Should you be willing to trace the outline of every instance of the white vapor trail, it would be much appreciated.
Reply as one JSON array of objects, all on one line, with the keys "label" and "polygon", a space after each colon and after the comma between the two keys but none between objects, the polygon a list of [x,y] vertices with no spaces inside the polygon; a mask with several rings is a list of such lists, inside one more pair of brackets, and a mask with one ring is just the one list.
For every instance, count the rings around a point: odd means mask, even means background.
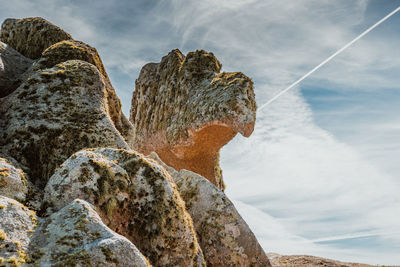
[{"label": "white vapor trail", "polygon": [[400,10],[400,6],[393,11],[377,22],[358,36],[354,39],[338,50],[333,54],[322,62],[307,73],[299,79],[283,90],[281,91],[276,95],[257,109],[259,112],[282,95],[291,89],[302,81],[331,60],[349,47],[356,42],[375,28],[392,16]]}]

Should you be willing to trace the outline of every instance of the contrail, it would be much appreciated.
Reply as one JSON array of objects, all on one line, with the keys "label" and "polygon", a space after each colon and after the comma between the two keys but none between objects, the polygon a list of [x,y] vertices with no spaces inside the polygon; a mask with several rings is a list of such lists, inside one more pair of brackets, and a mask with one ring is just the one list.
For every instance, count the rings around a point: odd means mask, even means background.
[{"label": "contrail", "polygon": [[268,101],[261,106],[258,110],[259,111],[260,111],[268,105],[274,101],[289,90],[291,89],[314,72],[320,68],[331,60],[350,46],[356,42],[375,28],[393,15],[400,10],[400,6],[394,10],[365,31],[358,36],[347,44],[338,50],[333,54],[303,76],[292,84],[280,92]]}]

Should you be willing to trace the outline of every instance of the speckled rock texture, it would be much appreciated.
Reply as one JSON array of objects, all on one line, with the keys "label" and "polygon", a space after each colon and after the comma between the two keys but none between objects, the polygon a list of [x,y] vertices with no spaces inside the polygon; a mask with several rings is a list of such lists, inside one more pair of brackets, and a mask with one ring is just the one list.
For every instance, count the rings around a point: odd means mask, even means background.
[{"label": "speckled rock texture", "polygon": [[22,170],[14,166],[7,160],[3,158],[0,158],[0,195],[7,197],[12,198],[21,202],[25,201],[28,190],[28,182]]},{"label": "speckled rock texture", "polygon": [[96,67],[89,63],[78,60],[71,60],[58,64],[51,68],[32,72],[23,84],[15,91],[6,97],[0,99],[0,151],[14,158],[24,167],[24,171],[28,174],[32,182],[40,188],[44,187],[48,179],[59,165],[75,152],[85,147],[107,147],[130,148],[114,125],[107,112],[107,92],[104,81]]},{"label": "speckled rock texture", "polygon": [[33,234],[37,225],[38,219],[35,213],[17,201],[0,195],[0,266],[16,266],[27,262],[29,258],[27,254],[29,245]]},{"label": "speckled rock texture", "polygon": [[12,48],[8,45],[0,41],[0,98],[1,98],[9,94],[13,91],[19,86],[21,82],[20,77],[24,72],[26,72],[33,62],[33,60],[25,57]]},{"label": "speckled rock texture", "polygon": [[362,264],[358,263],[354,263],[342,262],[334,260],[324,258],[305,255],[293,255],[289,256],[285,255],[281,255],[274,253],[268,253],[268,257],[270,258],[271,263],[273,267],[316,267],[320,266],[327,267],[373,267],[373,265]]},{"label": "speckled rock texture", "polygon": [[106,91],[107,105],[106,111],[112,120],[115,126],[125,139],[131,138],[130,136],[133,132],[133,127],[132,125],[122,112],[121,106],[122,108],[121,102],[116,93],[110,81],[100,57],[96,49],[82,42],[74,40],[66,40],[57,43],[47,48],[43,53],[40,59],[32,68],[35,71],[42,69],[50,68],[60,63],[70,60],[81,60],[93,64],[97,68],[104,83]]},{"label": "speckled rock texture", "polygon": [[149,260],[154,266],[200,266],[205,265],[202,252],[197,240],[192,221],[172,179],[166,171],[156,163],[145,158],[136,152],[119,149],[104,148],[84,150],[72,155],[50,179],[45,189],[44,204],[47,213],[51,213],[65,206],[71,199],[80,198],[84,199],[96,206],[103,221],[112,229],[131,240]]},{"label": "speckled rock texture", "polygon": [[268,258],[252,232],[246,223],[239,214],[232,203],[222,191],[209,181],[203,177],[190,171],[182,170],[178,172],[171,167],[169,167],[159,159],[156,153],[149,155],[160,164],[170,173],[177,185],[180,194],[182,198],[186,203],[186,207],[193,220],[195,229],[208,266],[271,266]]},{"label": "speckled rock texture", "polygon": [[82,200],[75,200],[63,209],[47,218],[41,219],[34,212],[15,200],[0,195],[0,266],[108,266],[151,266],[147,260],[129,240],[109,229],[102,221],[90,204]]},{"label": "speckled rock texture", "polygon": [[36,230],[29,247],[30,261],[34,266],[133,266],[142,267],[151,266],[146,259],[135,246],[129,240],[122,236],[115,233],[106,226],[90,204],[82,200],[77,199],[73,201],[65,207],[42,221]]},{"label": "speckled rock texture", "polygon": [[155,151],[165,163],[178,170],[187,169],[195,172],[207,178],[219,188],[224,188],[221,171],[219,167],[219,150],[239,132],[245,136],[249,136],[253,130],[256,117],[256,105],[252,80],[240,72],[230,73],[220,72],[221,64],[213,54],[200,50],[188,53],[186,57],[178,50],[173,50],[158,63],[149,63],[143,67],[136,82],[136,88],[133,94],[130,115],[130,120],[134,126],[134,139],[131,145],[134,149],[146,155]]},{"label": "speckled rock texture", "polygon": [[1,41],[9,45],[23,55],[31,59],[36,59],[40,58],[43,51],[51,45],[63,40],[72,39],[71,35],[65,32],[60,28],[42,18],[34,17],[35,18],[14,19],[10,18],[5,20],[1,26],[0,41]]}]

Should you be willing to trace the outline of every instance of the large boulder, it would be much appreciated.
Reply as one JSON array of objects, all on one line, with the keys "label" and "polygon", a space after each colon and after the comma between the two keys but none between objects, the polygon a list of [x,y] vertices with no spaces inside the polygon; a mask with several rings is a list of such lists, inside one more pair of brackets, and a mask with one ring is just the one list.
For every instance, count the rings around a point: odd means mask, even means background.
[{"label": "large boulder", "polygon": [[0,195],[8,197],[23,202],[26,200],[26,196],[28,192],[28,182],[25,175],[21,169],[17,168],[13,165],[7,160],[3,158],[0,158]]},{"label": "large boulder", "polygon": [[134,126],[134,139],[131,145],[133,148],[146,155],[155,151],[165,163],[178,170],[187,169],[195,172],[207,178],[219,188],[224,188],[219,162],[219,150],[239,132],[244,136],[248,136],[252,133],[256,116],[256,105],[252,80],[240,72],[230,73],[220,72],[221,64],[212,53],[208,53],[202,50],[191,52],[185,57],[179,50],[173,50],[158,63],[151,63],[144,66],[136,82],[136,88],[133,94],[130,120]]},{"label": "large boulder", "polygon": [[205,262],[193,228],[193,223],[178,192],[175,184],[167,172],[156,163],[148,160],[136,152],[119,149],[104,148],[84,150],[72,155],[50,179],[45,189],[43,210],[50,214],[68,204],[72,199],[81,198],[96,206],[100,216],[109,227],[132,241],[149,260],[154,266],[202,266]]},{"label": "large boulder", "polygon": [[271,266],[268,258],[249,227],[237,211],[233,204],[224,193],[208,180],[197,174],[186,170],[182,170],[178,172],[161,161],[155,152],[149,155],[165,168],[173,178],[177,185],[180,195],[185,202],[187,210],[193,219],[195,229],[208,266]]},{"label": "large boulder", "polygon": [[51,45],[63,40],[73,39],[70,35],[61,29],[43,18],[33,17],[34,18],[14,19],[10,18],[5,20],[1,26],[0,41],[1,41],[9,45],[23,55],[31,59],[36,59],[40,58],[43,51]]},{"label": "large boulder", "polygon": [[29,259],[28,254],[28,248],[33,234],[38,223],[38,219],[35,213],[17,201],[0,195],[0,266],[18,266],[22,263],[26,263]]},{"label": "large boulder", "polygon": [[44,219],[39,218],[35,213],[20,203],[4,196],[0,196],[0,266],[7,266],[42,266],[138,266],[142,267],[150,266],[147,260],[130,241],[114,232],[105,226],[90,204],[82,200],[75,200],[63,209],[49,217]]},{"label": "large boulder", "polygon": [[115,91],[107,74],[104,66],[96,49],[82,42],[74,40],[66,40],[57,43],[47,48],[42,54],[40,59],[31,69],[36,70],[50,68],[60,63],[70,60],[82,60],[92,64],[98,69],[105,85],[107,102],[107,112],[115,126],[125,139],[131,138],[130,136],[133,132],[133,127],[129,121],[122,112],[122,104]]},{"label": "large boulder", "polygon": [[41,69],[31,72],[25,81],[18,89],[9,95],[0,99],[0,152],[16,159],[22,166],[32,182],[40,188],[44,187],[48,179],[54,172],[56,168],[70,156],[78,150],[89,147],[106,147],[129,148],[127,144],[108,115],[107,94],[106,86],[101,74],[95,66],[84,61],[76,60],[69,60],[47,69]]},{"label": "large boulder", "polygon": [[30,262],[37,266],[130,266],[145,267],[150,266],[147,260],[134,245],[126,238],[117,234],[110,229],[103,223],[98,215],[90,204],[82,200],[77,199],[59,211],[44,219],[36,230],[29,247],[28,253],[30,257]]},{"label": "large boulder", "polygon": [[6,96],[15,90],[21,83],[20,76],[27,71],[33,62],[33,60],[25,57],[12,48],[8,45],[0,41],[0,98]]}]

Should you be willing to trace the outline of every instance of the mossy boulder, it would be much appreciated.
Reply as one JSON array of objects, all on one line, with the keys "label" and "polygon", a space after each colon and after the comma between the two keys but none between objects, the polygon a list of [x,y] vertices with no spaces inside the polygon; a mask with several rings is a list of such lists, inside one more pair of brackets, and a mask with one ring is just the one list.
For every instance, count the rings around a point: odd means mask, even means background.
[{"label": "mossy boulder", "polygon": [[23,84],[15,91],[6,97],[0,99],[0,152],[14,158],[18,161],[33,183],[40,188],[44,187],[48,179],[54,172],[67,158],[80,149],[91,147],[106,147],[129,148],[127,144],[113,123],[107,112],[107,92],[104,80],[97,68],[93,65],[84,61],[76,60],[71,60],[59,64],[51,68],[31,72]]},{"label": "mossy boulder", "polygon": [[271,266],[267,256],[249,227],[240,215],[232,203],[224,193],[208,180],[197,174],[186,170],[182,170],[178,172],[161,161],[155,152],[149,155],[166,169],[174,180],[178,187],[179,192],[186,205],[187,209],[193,220],[195,229],[208,266]]},{"label": "mossy boulder", "polygon": [[10,18],[5,20],[1,26],[0,41],[1,41],[9,45],[23,55],[31,59],[36,59],[40,58],[43,51],[51,45],[64,40],[72,39],[71,35],[65,32],[57,26],[42,18],[36,17],[31,18],[17,19]]},{"label": "mossy boulder", "polygon": [[116,94],[99,55],[96,49],[82,42],[74,40],[64,40],[49,47],[43,52],[39,61],[33,65],[33,70],[36,70],[50,68],[60,63],[70,60],[81,60],[93,64],[97,68],[100,73],[106,88],[107,108],[107,112],[116,127],[126,140],[131,139],[130,135],[132,132],[132,125],[122,112],[122,105],[120,100]]},{"label": "mossy boulder", "polygon": [[25,175],[22,170],[16,167],[11,163],[7,160],[3,158],[0,158],[0,195],[15,199],[16,200],[21,202],[25,201],[29,186]]},{"label": "mossy boulder", "polygon": [[85,201],[77,199],[59,211],[53,214],[49,217],[41,220],[40,224],[37,228],[30,243],[28,252],[29,256],[29,263],[36,266],[131,266],[144,267],[151,266],[147,260],[134,245],[126,238],[114,232],[104,224],[99,216],[91,205]]},{"label": "mossy boulder", "polygon": [[156,163],[133,151],[118,149],[104,148],[84,150],[72,155],[50,179],[45,189],[43,209],[50,214],[68,204],[71,199],[81,198],[93,204],[97,209],[99,214],[108,227],[131,240],[154,266],[201,266],[205,264],[202,252],[197,240],[192,221],[172,179],[166,171]]},{"label": "mossy boulder", "polygon": [[146,155],[155,151],[164,162],[178,170],[187,169],[200,174],[222,189],[224,185],[219,164],[219,150],[239,132],[245,136],[249,136],[253,130],[256,117],[256,105],[252,80],[240,72],[230,73],[220,72],[222,65],[213,54],[202,50],[198,50],[184,55],[177,49],[172,51],[158,63],[149,63],[143,67],[136,82],[136,87],[133,93],[130,120],[134,126],[134,137],[131,147]]}]

